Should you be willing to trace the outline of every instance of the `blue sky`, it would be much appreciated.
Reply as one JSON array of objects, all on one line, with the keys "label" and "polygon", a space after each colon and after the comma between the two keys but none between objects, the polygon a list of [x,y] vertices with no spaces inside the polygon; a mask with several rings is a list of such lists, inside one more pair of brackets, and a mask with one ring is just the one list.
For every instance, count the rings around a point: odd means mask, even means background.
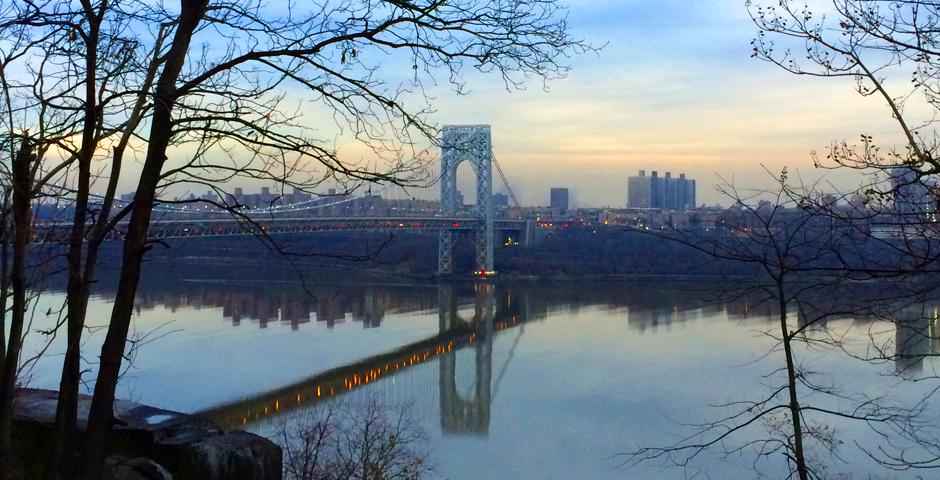
[{"label": "blue sky", "polygon": [[[573,205],[582,207],[625,206],[627,177],[642,169],[685,173],[698,181],[698,202],[729,204],[712,186],[726,178],[741,187],[770,186],[773,173],[787,165],[790,171],[813,180],[824,173],[812,167],[811,151],[823,152],[834,141],[857,139],[861,133],[873,135],[884,147],[898,141],[898,130],[882,100],[857,96],[852,80],[793,76],[772,65],[750,58],[750,42],[756,33],[742,0],[621,0],[559,0],[568,4],[571,35],[605,47],[598,53],[573,57],[570,76],[549,83],[547,92],[536,79],[523,91],[507,91],[499,76],[465,70],[470,93],[460,96],[453,93],[444,82],[429,90],[435,112],[430,120],[438,124],[491,124],[495,153],[523,204],[547,205],[551,186],[570,187]],[[408,79],[412,62],[376,54],[383,61],[382,74],[392,83]],[[354,161],[371,156],[369,150],[336,136],[341,157]],[[330,140],[329,113],[310,103],[308,115]],[[829,172],[825,176],[836,188],[857,187],[861,180],[844,172]],[[470,167],[464,165],[459,176],[460,188],[472,198]],[[244,185],[250,191],[258,186]]]},{"label": "blue sky", "polygon": [[[524,203],[547,204],[549,186],[569,186],[575,203],[582,206],[621,206],[626,202],[625,180],[639,169],[684,172],[699,180],[699,199],[708,203],[727,203],[711,186],[724,177],[744,186],[769,184],[762,165],[775,172],[785,165],[812,179],[823,173],[813,170],[810,151],[823,151],[832,141],[857,138],[863,132],[885,140],[895,139],[896,129],[882,101],[857,97],[850,80],[797,77],[750,57],[750,41],[756,32],[748,17],[743,0],[661,1],[569,1],[573,34],[605,47],[598,56],[588,54],[575,59],[570,77],[552,82],[547,93],[536,83],[524,92],[506,92],[497,79],[470,75],[472,93],[462,98],[442,93],[435,103],[438,110],[436,120],[441,123],[488,123],[493,126],[495,151]],[[858,180],[848,175],[829,174],[827,178],[840,187],[857,185]]]}]

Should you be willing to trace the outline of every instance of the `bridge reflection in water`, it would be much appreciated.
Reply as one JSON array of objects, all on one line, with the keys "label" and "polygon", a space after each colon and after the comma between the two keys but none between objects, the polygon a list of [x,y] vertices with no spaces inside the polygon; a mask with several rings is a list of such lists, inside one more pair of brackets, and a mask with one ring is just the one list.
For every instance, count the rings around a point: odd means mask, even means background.
[{"label": "bridge reflection in water", "polygon": [[[742,328],[769,329],[778,313],[761,295],[737,297],[724,303],[716,287],[697,283],[661,282],[587,282],[556,284],[447,285],[397,284],[344,284],[314,285],[309,289],[294,289],[253,272],[254,283],[204,282],[179,282],[172,274],[152,276],[151,284],[143,289],[136,305],[142,310],[164,307],[173,310],[217,308],[222,318],[236,328],[286,326],[293,330],[339,325],[349,321],[370,329],[383,327],[385,315],[439,313],[438,330],[433,336],[254,397],[211,408],[202,412],[226,428],[265,429],[266,419],[285,418],[282,414],[303,409],[332,398],[354,399],[372,394],[388,405],[410,404],[416,413],[439,422],[444,435],[487,435],[494,402],[526,323],[583,308],[599,309],[624,322],[639,336],[670,330],[683,323],[722,317]],[[934,301],[898,313],[893,323],[868,324],[878,319],[827,316],[806,332],[824,331],[829,323],[838,331],[847,324],[884,333],[885,354],[901,375],[916,377],[930,372],[940,349],[940,303]],[[820,291],[810,302],[825,311],[851,311],[852,299],[872,299],[877,286],[860,285],[838,295]],[[244,278],[249,274],[225,272],[201,272],[221,278]],[[100,284],[97,293],[107,299],[111,295],[108,284]],[[808,320],[801,309],[795,319],[802,327]],[[354,339],[344,349],[356,350]],[[284,351],[285,361],[296,357]]]},{"label": "bridge reflection in water", "polygon": [[[545,316],[541,314],[530,315],[532,309],[525,300],[519,301],[507,290],[497,290],[492,284],[476,284],[472,318],[464,318],[453,285],[440,285],[438,295],[439,331],[437,335],[358,362],[331,370],[280,389],[199,412],[223,428],[250,428],[254,424],[264,423],[280,415],[312,407],[322,402],[337,398],[373,394],[389,404],[409,404],[419,415],[427,415],[439,407],[441,432],[446,435],[487,435],[489,431],[491,405],[494,393],[511,359],[511,352],[502,364],[499,377],[493,382],[493,338],[501,331],[519,328],[517,335],[521,335],[525,323]],[[435,360],[438,365],[437,375],[432,368]]]}]

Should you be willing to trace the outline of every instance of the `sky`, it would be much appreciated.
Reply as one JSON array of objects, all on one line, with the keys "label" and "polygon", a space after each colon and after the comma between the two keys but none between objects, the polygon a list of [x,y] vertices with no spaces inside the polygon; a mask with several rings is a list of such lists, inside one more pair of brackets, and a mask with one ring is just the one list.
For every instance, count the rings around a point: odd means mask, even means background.
[{"label": "sky", "polygon": [[[569,77],[551,82],[546,92],[535,82],[525,91],[507,92],[498,78],[470,75],[471,94],[464,96],[441,94],[434,103],[439,124],[483,123],[492,125],[494,151],[522,204],[548,204],[549,187],[569,187],[573,204],[580,207],[625,206],[627,177],[642,169],[685,173],[698,181],[698,203],[729,203],[713,186],[725,179],[743,187],[770,185],[766,169],[776,173],[784,166],[809,179],[824,174],[812,167],[811,151],[823,152],[832,141],[857,139],[862,132],[889,142],[897,139],[897,130],[883,101],[858,96],[850,79],[799,77],[787,73],[773,65],[751,58],[750,42],[756,32],[742,0],[657,1],[633,0],[569,0],[572,35],[604,47],[598,55],[588,54],[575,58]],[[839,187],[857,187],[859,180],[846,173],[827,173],[826,179]],[[462,173],[461,182],[466,192],[468,181]]]},{"label": "sky", "polygon": [[[900,144],[899,130],[883,100],[858,96],[851,79],[796,76],[752,57],[750,43],[758,31],[749,18],[744,0],[558,0],[568,5],[571,34],[603,49],[572,58],[568,78],[553,80],[545,88],[535,79],[522,91],[508,91],[499,76],[465,69],[469,94],[455,95],[445,82],[428,90],[434,112],[429,119],[436,124],[489,124],[492,128],[494,152],[522,205],[548,205],[550,187],[569,187],[572,207],[624,207],[627,199],[627,179],[639,170],[682,173],[697,180],[699,204],[731,204],[713,185],[729,181],[741,188],[771,186],[773,176],[786,166],[791,173],[813,181],[824,174],[835,190],[857,188],[862,180],[846,172],[825,172],[813,168],[811,152],[822,152],[835,141],[858,139],[861,134],[873,135],[882,147]],[[341,156],[356,161],[369,153],[360,145],[341,139],[337,144]],[[411,63],[391,60],[381,68],[393,79],[410,76]],[[473,199],[472,173],[466,163],[459,172],[458,184],[467,198]],[[259,185],[241,185],[248,191],[257,190]],[[127,181],[125,190],[133,190],[132,181]],[[504,191],[497,181],[493,191]]]}]

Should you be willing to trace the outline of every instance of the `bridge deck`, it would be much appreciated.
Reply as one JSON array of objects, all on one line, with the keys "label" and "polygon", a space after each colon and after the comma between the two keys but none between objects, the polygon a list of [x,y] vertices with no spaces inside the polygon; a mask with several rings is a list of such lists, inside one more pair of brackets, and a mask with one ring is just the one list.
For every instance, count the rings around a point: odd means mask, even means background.
[{"label": "bridge deck", "polygon": [[[479,219],[463,217],[309,217],[291,218],[269,217],[255,217],[246,219],[229,218],[175,219],[159,219],[153,222],[150,229],[150,236],[155,239],[242,235],[327,232],[356,231],[387,231],[392,230],[422,232],[447,230],[458,231],[475,231],[481,228]],[[68,234],[67,225],[50,222],[41,222],[35,226],[37,237],[45,240],[59,238],[64,239]],[[494,226],[495,230],[519,230],[525,228],[525,220],[497,220]],[[110,239],[122,238],[128,225],[126,221],[116,223]]]}]

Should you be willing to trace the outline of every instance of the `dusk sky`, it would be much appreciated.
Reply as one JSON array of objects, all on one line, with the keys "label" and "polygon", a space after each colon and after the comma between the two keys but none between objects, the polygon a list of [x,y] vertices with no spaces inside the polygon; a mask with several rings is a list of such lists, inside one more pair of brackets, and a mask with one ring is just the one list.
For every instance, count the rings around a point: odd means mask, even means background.
[{"label": "dusk sky", "polygon": [[[793,175],[814,180],[822,175],[838,189],[857,188],[862,181],[851,173],[814,170],[810,152],[823,152],[834,141],[854,141],[864,132],[885,148],[900,144],[899,131],[882,99],[859,97],[850,78],[822,78],[792,75],[771,64],[752,58],[750,42],[757,33],[743,0],[661,0],[561,0],[568,5],[572,35],[604,49],[572,58],[569,77],[551,81],[546,92],[540,79],[532,78],[524,91],[508,91],[498,74],[482,74],[468,67],[463,70],[469,92],[463,96],[454,94],[443,71],[427,90],[434,113],[430,119],[437,124],[491,124],[495,153],[523,205],[547,205],[551,186],[569,187],[573,207],[625,207],[627,178],[641,169],[686,174],[698,181],[698,203],[726,205],[730,202],[713,188],[723,177],[741,187],[768,187],[772,182],[765,168],[776,173],[785,165]],[[303,106],[321,138],[335,138],[341,158],[354,162],[372,155],[364,146],[332,134],[331,112],[322,108],[300,87],[292,97]],[[365,51],[379,60],[382,76],[390,87],[410,80],[411,60]],[[470,166],[463,164],[457,181],[468,200],[474,200]],[[888,88],[910,85],[908,73],[888,81]],[[125,190],[132,191],[137,180],[132,175],[121,180]],[[421,198],[436,199],[436,185],[429,193],[416,192]],[[238,186],[257,191],[258,185],[242,184]],[[497,181],[493,191],[504,191]]]},{"label": "dusk sky", "polygon": [[[492,124],[495,152],[523,203],[547,204],[549,186],[569,186],[575,206],[623,206],[626,201],[626,180],[639,169],[684,172],[698,180],[699,203],[728,203],[713,187],[720,175],[742,186],[767,185],[761,163],[776,172],[784,165],[806,177],[817,177],[823,173],[813,169],[810,151],[823,151],[833,140],[854,140],[863,132],[889,144],[898,132],[882,100],[857,96],[852,80],[793,76],[770,64],[750,58],[750,42],[756,32],[742,0],[663,1],[625,0],[570,0],[569,5],[573,34],[605,47],[598,56],[590,54],[576,58],[569,78],[552,82],[545,93],[535,81],[526,92],[506,92],[500,80],[492,76],[469,75],[471,94],[459,98],[442,91],[434,102],[439,124],[484,123]],[[839,186],[858,186],[857,178],[829,173],[827,178]]]}]

